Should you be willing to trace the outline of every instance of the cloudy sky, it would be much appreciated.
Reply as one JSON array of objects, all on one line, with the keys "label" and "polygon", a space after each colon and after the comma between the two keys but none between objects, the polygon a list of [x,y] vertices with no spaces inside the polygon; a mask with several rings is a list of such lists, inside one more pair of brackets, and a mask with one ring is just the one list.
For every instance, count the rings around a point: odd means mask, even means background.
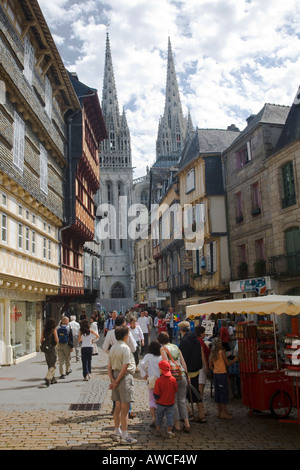
[{"label": "cloudy sky", "polygon": [[105,0],[38,0],[64,62],[68,70],[77,72],[80,80],[90,86],[98,89],[100,101],[102,94],[106,32],[109,31],[114,70],[120,109],[125,108],[131,135],[132,154],[135,178],[144,174],[147,166],[151,166],[155,160],[155,149],[159,118],[163,114],[165,93],[168,36],[171,40],[184,115],[190,110],[194,127],[223,129],[234,122],[241,130],[245,128],[247,116],[259,112],[265,103],[270,103],[291,106],[300,83],[300,0]]}]

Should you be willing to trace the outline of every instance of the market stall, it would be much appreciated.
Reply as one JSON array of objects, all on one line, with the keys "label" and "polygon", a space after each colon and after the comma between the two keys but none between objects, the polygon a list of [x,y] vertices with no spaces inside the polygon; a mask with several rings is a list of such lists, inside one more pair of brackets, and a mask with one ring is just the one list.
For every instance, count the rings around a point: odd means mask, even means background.
[{"label": "market stall", "polygon": [[[275,315],[287,314],[295,317],[300,314],[300,296],[287,296],[269,295],[259,297],[227,300],[204,303],[186,307],[187,318],[205,315],[218,314],[243,314],[274,315],[274,319],[270,321],[259,321],[257,326],[253,321],[238,322],[236,334],[238,345],[243,404],[249,407],[251,413],[255,410],[261,411],[270,410],[272,414],[282,421],[300,423],[299,404],[300,351],[300,344],[299,323],[285,338],[284,361],[279,361],[278,352],[278,335],[276,329]],[[290,413],[292,406],[297,406],[297,421],[286,420]]]}]

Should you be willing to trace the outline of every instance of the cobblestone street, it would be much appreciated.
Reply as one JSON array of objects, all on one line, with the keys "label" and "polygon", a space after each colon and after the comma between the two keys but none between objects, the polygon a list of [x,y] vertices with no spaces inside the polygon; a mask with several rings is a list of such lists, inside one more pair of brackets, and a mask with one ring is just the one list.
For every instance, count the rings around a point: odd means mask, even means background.
[{"label": "cobblestone street", "polygon": [[[300,427],[296,424],[278,422],[268,413],[254,414],[251,418],[239,399],[231,399],[229,406],[233,416],[232,421],[221,420],[216,417],[215,405],[211,397],[209,383],[206,388],[205,407],[208,423],[191,423],[191,434],[177,433],[173,439],[158,439],[150,426],[150,414],[148,408],[148,397],[146,384],[136,373],[135,380],[135,398],[132,408],[137,416],[129,421],[129,432],[137,439],[137,443],[131,447],[121,446],[110,439],[114,429],[112,415],[112,406],[106,371],[107,356],[99,347],[99,356],[93,356],[93,371],[91,380],[87,382],[82,381],[81,363],[72,359],[72,373],[63,380],[47,388],[43,380],[46,370],[44,355],[40,353],[35,357],[17,365],[0,368],[0,450],[104,450],[108,451],[130,449],[148,451],[171,451],[185,450],[185,452],[203,450],[300,450]],[[296,412],[294,408],[290,418],[296,418]]]}]

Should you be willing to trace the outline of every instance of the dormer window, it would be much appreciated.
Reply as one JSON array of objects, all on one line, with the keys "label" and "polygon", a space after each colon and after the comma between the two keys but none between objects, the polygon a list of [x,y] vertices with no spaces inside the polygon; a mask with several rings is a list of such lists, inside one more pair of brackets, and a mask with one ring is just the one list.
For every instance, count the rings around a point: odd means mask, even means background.
[{"label": "dormer window", "polygon": [[251,147],[250,142],[247,142],[246,144],[237,151],[235,152],[236,160],[236,168],[238,169],[243,167],[248,163],[250,162],[252,158],[251,151]]}]

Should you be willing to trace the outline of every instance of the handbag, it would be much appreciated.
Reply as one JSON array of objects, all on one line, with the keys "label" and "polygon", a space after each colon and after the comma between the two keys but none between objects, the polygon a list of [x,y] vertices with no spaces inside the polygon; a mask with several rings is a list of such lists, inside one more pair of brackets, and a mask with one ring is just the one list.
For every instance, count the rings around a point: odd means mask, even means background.
[{"label": "handbag", "polygon": [[171,361],[171,363],[169,359],[170,367],[170,371],[172,375],[172,376],[176,378],[176,380],[181,380],[182,378],[182,371],[181,367],[173,358],[171,354],[168,349],[169,348],[164,347],[165,351],[166,351],[168,356],[170,357]]},{"label": "handbag", "polygon": [[46,353],[50,352],[51,346],[51,336],[50,338],[48,337],[49,338],[44,338],[41,343],[40,348],[41,352]]}]

